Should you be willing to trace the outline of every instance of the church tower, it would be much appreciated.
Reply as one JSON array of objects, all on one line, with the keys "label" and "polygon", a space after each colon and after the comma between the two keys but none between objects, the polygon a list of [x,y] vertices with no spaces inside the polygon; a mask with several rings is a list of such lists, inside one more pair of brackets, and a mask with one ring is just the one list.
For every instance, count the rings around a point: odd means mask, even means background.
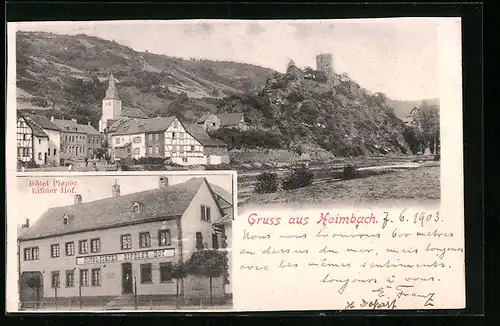
[{"label": "church tower", "polygon": [[109,79],[109,83],[107,91],[106,90],[106,95],[102,102],[102,114],[101,118],[99,122],[99,131],[103,133],[106,129],[108,120],[113,119],[113,120],[117,119],[121,116],[122,108],[122,104],[117,91],[113,74],[111,72]]}]

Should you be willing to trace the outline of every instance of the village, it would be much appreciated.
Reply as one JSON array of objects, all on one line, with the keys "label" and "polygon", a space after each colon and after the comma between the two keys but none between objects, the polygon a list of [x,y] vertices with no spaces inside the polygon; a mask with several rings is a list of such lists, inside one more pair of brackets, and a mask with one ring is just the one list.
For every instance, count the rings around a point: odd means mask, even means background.
[{"label": "village", "polygon": [[[295,151],[275,149],[253,150],[236,148],[219,139],[210,136],[218,130],[234,130],[239,133],[250,130],[259,133],[245,118],[245,113],[205,113],[194,121],[187,121],[176,116],[164,116],[150,117],[139,108],[122,106],[116,79],[111,71],[107,80],[107,90],[102,100],[101,115],[97,129],[89,123],[84,124],[74,119],[56,119],[30,113],[18,113],[17,124],[17,149],[18,171],[101,171],[188,170],[234,170],[238,171],[239,197],[240,205],[260,203],[264,204],[288,201],[292,195],[296,204],[309,197],[310,187],[323,187],[325,194],[308,200],[331,200],[332,193],[328,189],[337,182],[343,185],[360,182],[349,195],[349,191],[343,192],[346,196],[332,195],[339,200],[364,198],[367,192],[360,193],[359,188],[364,188],[364,183],[372,180],[375,188],[381,186],[380,176],[398,172],[396,177],[406,173],[417,174],[415,182],[439,183],[439,153],[437,140],[420,142],[415,154],[404,154],[392,153],[390,149],[374,144],[380,155],[335,157],[326,151],[305,150]],[[316,58],[316,73],[323,73],[330,87],[343,81],[335,79],[332,69],[332,54],[318,54]],[[419,129],[419,108],[415,107],[403,121],[404,125]],[[439,198],[438,185],[419,187],[431,191],[415,195],[433,199]],[[297,69],[291,62],[287,73]],[[410,198],[414,195],[412,191],[403,190]],[[306,73],[304,78],[312,78],[310,73]]]}]

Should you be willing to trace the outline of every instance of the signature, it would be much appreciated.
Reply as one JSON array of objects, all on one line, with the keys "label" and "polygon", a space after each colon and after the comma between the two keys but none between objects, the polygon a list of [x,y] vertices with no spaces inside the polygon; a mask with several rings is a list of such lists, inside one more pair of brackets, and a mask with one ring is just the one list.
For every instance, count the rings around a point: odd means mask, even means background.
[{"label": "signature", "polygon": [[[390,310],[395,309],[397,308],[396,303],[397,299],[389,300],[384,301],[384,300],[379,301],[379,299],[371,300],[368,301],[364,299],[361,299],[361,301],[358,306],[360,307],[358,308],[374,309],[372,310],[379,309],[386,309]],[[355,301],[348,301],[344,309],[355,309],[356,305]]]}]

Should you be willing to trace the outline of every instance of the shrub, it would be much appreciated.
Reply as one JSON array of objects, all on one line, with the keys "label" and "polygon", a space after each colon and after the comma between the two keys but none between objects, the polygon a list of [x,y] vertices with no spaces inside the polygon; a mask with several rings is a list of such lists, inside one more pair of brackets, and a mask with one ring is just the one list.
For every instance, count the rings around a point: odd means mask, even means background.
[{"label": "shrub", "polygon": [[439,152],[435,154],[434,157],[434,161],[440,161],[440,153]]},{"label": "shrub", "polygon": [[257,176],[257,183],[254,190],[255,192],[260,194],[265,193],[273,193],[277,191],[278,189],[278,178],[277,173],[271,172],[263,172]]},{"label": "shrub", "polygon": [[284,190],[289,190],[304,187],[311,184],[313,180],[314,176],[313,172],[309,168],[304,165],[297,167],[293,168],[291,173],[283,182],[282,186]]},{"label": "shrub", "polygon": [[344,167],[343,170],[342,178],[345,180],[353,179],[357,177],[358,172],[356,167],[352,165],[348,165]]},{"label": "shrub", "polygon": [[133,158],[132,161],[134,165],[149,165],[164,164],[164,158],[160,157],[141,157],[137,159]]}]

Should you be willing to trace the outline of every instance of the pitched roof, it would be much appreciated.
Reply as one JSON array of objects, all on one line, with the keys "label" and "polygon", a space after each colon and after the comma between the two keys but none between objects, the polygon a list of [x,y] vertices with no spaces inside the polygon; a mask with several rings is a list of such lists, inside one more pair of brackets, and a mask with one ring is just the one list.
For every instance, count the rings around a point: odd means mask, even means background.
[{"label": "pitched roof", "polygon": [[242,113],[225,113],[221,114],[216,115],[219,119],[221,121],[221,125],[224,126],[233,126],[238,124],[244,116],[244,114]]},{"label": "pitched roof", "polygon": [[[19,240],[28,240],[43,237],[48,237],[92,230],[146,222],[152,220],[182,216],[203,183],[209,184],[205,178],[192,178],[186,182],[173,185],[168,187],[155,189],[88,202],[60,207],[50,208],[24,234],[20,236]],[[141,213],[133,213],[132,207],[136,201],[143,204]],[[66,225],[63,224],[62,219],[66,214],[73,216],[72,222]]]},{"label": "pitched roof", "polygon": [[227,191],[223,188],[214,184],[211,184],[211,186],[214,192],[230,205],[232,205],[233,199],[233,198],[230,192]]},{"label": "pitched roof", "polygon": [[25,116],[23,117],[26,122],[26,124],[30,127],[32,131],[34,136],[41,137],[48,137],[48,136],[39,125],[38,125],[32,120],[31,120],[29,116]]},{"label": "pitched roof", "polygon": [[37,115],[33,114],[26,114],[26,116],[27,116],[43,129],[53,130],[60,131],[60,128],[49,119],[44,116]]},{"label": "pitched roof", "polygon": [[215,114],[211,113],[204,113],[201,117],[196,120],[196,123],[201,123],[205,122],[208,118],[210,116]]},{"label": "pitched roof", "polygon": [[82,133],[86,134],[86,133],[75,121],[71,120],[54,119],[53,123],[57,125],[61,130],[63,132]]},{"label": "pitched roof", "polygon": [[177,117],[162,117],[160,118],[140,119],[134,120],[130,120],[123,123],[118,126],[113,134],[115,135],[119,135],[136,134],[152,132],[160,132],[166,130]]},{"label": "pitched roof", "polygon": [[187,132],[197,140],[204,146],[211,147],[225,147],[226,145],[225,143],[219,140],[211,138],[207,133],[205,130],[201,125],[185,123],[186,124],[183,124]]},{"label": "pitched roof", "polygon": [[228,212],[230,213],[226,214],[218,220],[213,223],[214,226],[217,226],[227,224],[231,224],[233,220],[233,214],[232,212]]},{"label": "pitched roof", "polygon": [[127,107],[122,111],[121,116],[133,118],[148,119],[149,117],[148,115],[143,112],[140,108]]},{"label": "pitched roof", "polygon": [[115,79],[112,73],[111,72],[109,79],[109,83],[108,88],[106,91],[106,95],[104,99],[107,100],[113,99],[118,100],[119,100],[119,97],[118,92],[116,88],[115,81]]},{"label": "pitched roof", "polygon": [[78,124],[78,127],[82,129],[86,134],[91,135],[100,135],[99,131],[97,131],[94,127],[90,125]]}]

